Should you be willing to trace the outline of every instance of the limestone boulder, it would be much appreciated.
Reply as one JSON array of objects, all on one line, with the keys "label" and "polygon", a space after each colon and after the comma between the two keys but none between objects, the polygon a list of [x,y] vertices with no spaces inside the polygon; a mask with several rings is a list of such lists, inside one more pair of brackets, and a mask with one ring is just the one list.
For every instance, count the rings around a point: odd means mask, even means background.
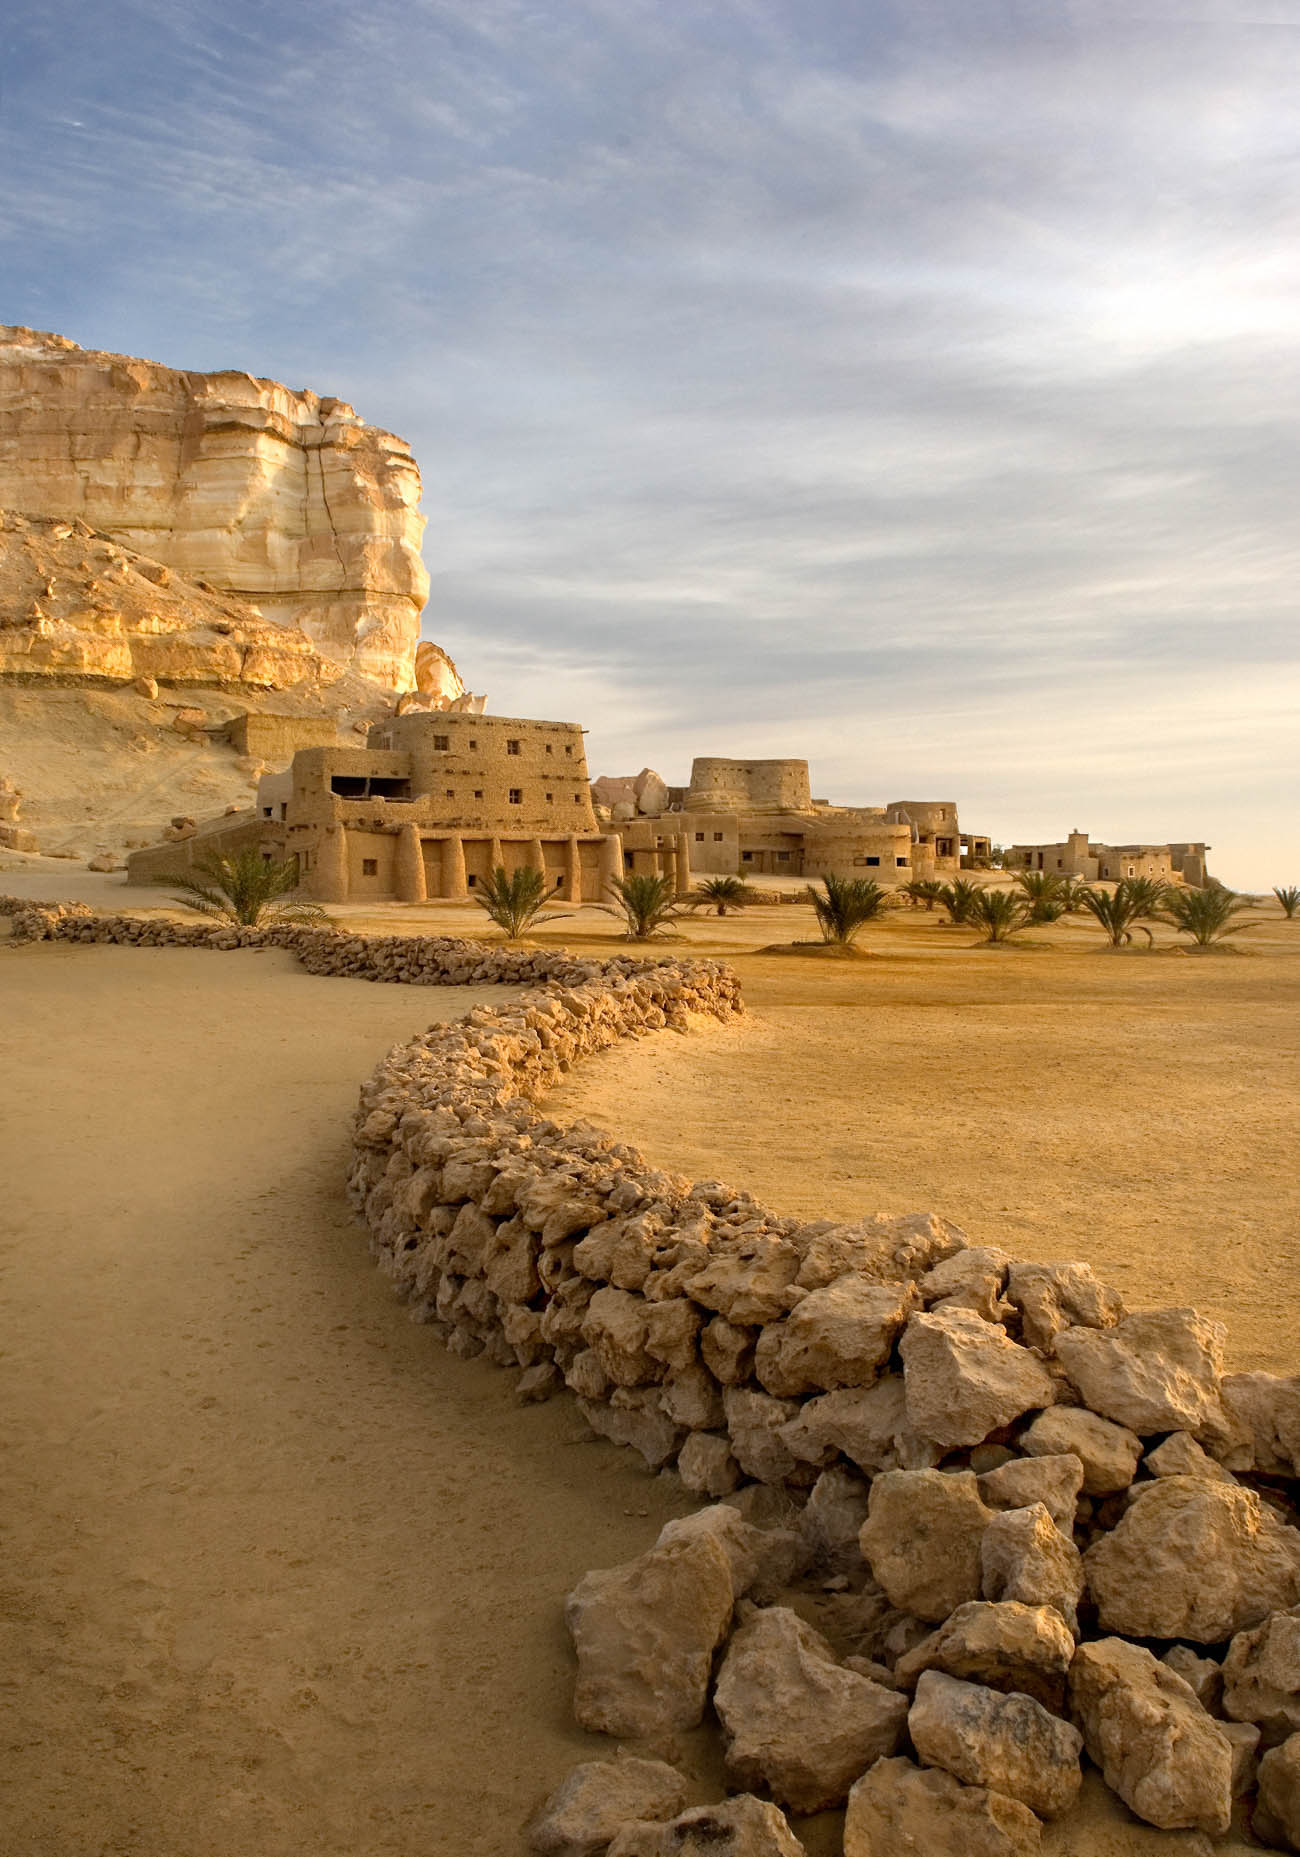
[{"label": "limestone boulder", "polygon": [[680,1448],[676,1468],[683,1485],[694,1494],[717,1499],[727,1495],[736,1489],[741,1479],[741,1470],[732,1453],[729,1436],[720,1432],[692,1431]]},{"label": "limestone boulder", "polygon": [[602,1857],[612,1839],[629,1820],[660,1821],[672,1818],[686,1805],[687,1787],[680,1772],[663,1762],[622,1756],[611,1761],[584,1762],[575,1768],[530,1822],[526,1834],[529,1848],[541,1857]]},{"label": "limestone boulder", "polygon": [[1024,1694],[999,1692],[931,1669],[920,1675],[906,1726],[920,1760],[945,1771],[962,1781],[1020,1801],[1041,1818],[1057,1818],[1075,1802],[1082,1782],[1080,1759],[1084,1740],[1078,1730]]},{"label": "limestone boulder", "polygon": [[608,1857],[806,1857],[804,1846],[795,1836],[782,1812],[772,1803],[744,1794],[725,1799],[721,1804],[691,1808],[664,1824],[632,1824],[625,1827],[609,1846]]},{"label": "limestone boulder", "polygon": [[1058,1612],[1072,1633],[1078,1630],[1078,1605],[1084,1589],[1084,1563],[1074,1542],[1060,1532],[1042,1503],[995,1514],[980,1541],[982,1592],[990,1601],[1013,1601],[1030,1606],[1047,1606]]},{"label": "limestone boulder", "polygon": [[1261,1371],[1226,1375],[1221,1386],[1222,1401],[1230,1416],[1240,1425],[1249,1442],[1248,1452],[1240,1459],[1226,1459],[1230,1468],[1241,1470],[1256,1469],[1267,1474],[1300,1475],[1300,1375],[1281,1376]]},{"label": "limestone boulder", "polygon": [[730,1624],[733,1607],[732,1567],[720,1541],[706,1535],[653,1548],[628,1564],[587,1574],[566,1600],[565,1615],[578,1663],[573,1710],[581,1727],[661,1746],[680,1729],[697,1726],[705,1705],[713,1657]]},{"label": "limestone boulder", "polygon": [[1036,1857],[1041,1849],[1041,1821],[1021,1802],[982,1787],[963,1784],[946,1771],[920,1768],[906,1758],[881,1759],[856,1783],[849,1796],[844,1825],[843,1857]]},{"label": "limestone boulder", "polygon": [[996,1510],[1028,1507],[1036,1502],[1044,1505],[1058,1529],[1069,1538],[1073,1528],[1083,1476],[1083,1462],[1072,1453],[1017,1458],[979,1476],[980,1495],[987,1506]]},{"label": "limestone boulder", "polygon": [[885,1472],[875,1478],[870,1490],[868,1518],[860,1533],[860,1546],[875,1578],[894,1606],[925,1621],[943,1621],[959,1606],[982,1596],[981,1541],[994,1516],[981,1499],[973,1472],[949,1473],[928,1470]]},{"label": "limestone boulder", "polygon": [[1127,1488],[1133,1480],[1142,1451],[1141,1441],[1135,1433],[1084,1408],[1058,1405],[1040,1413],[1020,1436],[1019,1447],[1025,1454],[1052,1456],[1072,1453],[1083,1466],[1082,1492],[1090,1496],[1106,1496]]},{"label": "limestone boulder", "polygon": [[1157,1447],[1148,1452],[1145,1459],[1145,1469],[1154,1477],[1193,1476],[1230,1484],[1234,1482],[1233,1475],[1212,1457],[1186,1432],[1177,1432],[1172,1434]]},{"label": "limestone boulder", "polygon": [[733,1596],[737,1599],[752,1593],[762,1600],[791,1582],[807,1559],[801,1535],[786,1528],[757,1528],[744,1519],[737,1509],[721,1502],[668,1522],[661,1531],[656,1545],[662,1546],[710,1535],[725,1551],[732,1573]]},{"label": "limestone boulder", "polygon": [[746,1388],[728,1386],[724,1393],[725,1416],[733,1455],[745,1473],[761,1482],[777,1484],[785,1482],[795,1469],[796,1459],[784,1440],[783,1428],[797,1413],[794,1403]]},{"label": "limestone boulder", "polygon": [[581,1329],[583,1339],[595,1354],[607,1378],[616,1385],[636,1386],[655,1382],[663,1378],[664,1364],[648,1351],[647,1305],[641,1296],[606,1285],[592,1295]]},{"label": "limestone boulder", "polygon": [[1189,1646],[1179,1644],[1173,1646],[1161,1656],[1161,1662],[1184,1680],[1193,1691],[1201,1705],[1212,1715],[1220,1715],[1223,1690],[1223,1669],[1214,1659],[1201,1656]]},{"label": "limestone boulder", "polygon": [[869,1485],[865,1479],[847,1467],[832,1467],[822,1473],[814,1484],[800,1518],[800,1528],[812,1564],[823,1573],[852,1575],[860,1570],[862,1563],[860,1540],[861,1529],[867,1518],[869,1503]]},{"label": "limestone boulder", "polygon": [[1273,1613],[1258,1626],[1238,1633],[1232,1640],[1222,1664],[1223,1712],[1232,1719],[1258,1725],[1267,1744],[1276,1744],[1300,1731],[1300,1606]]},{"label": "limestone boulder", "polygon": [[777,1321],[799,1302],[802,1293],[793,1287],[801,1262],[793,1247],[780,1238],[763,1236],[748,1240],[731,1251],[720,1251],[687,1279],[686,1288],[692,1301],[723,1316],[732,1326],[763,1325]]},{"label": "limestone boulder", "polygon": [[1257,1799],[1251,1822],[1252,1829],[1263,1842],[1274,1847],[1300,1851],[1300,1732],[1269,1751],[1259,1761]]},{"label": "limestone boulder", "polygon": [[1080,1645],[1072,1665],[1069,1686],[1071,1713],[1082,1732],[1086,1750],[1113,1791],[1141,1819],[1163,1829],[1196,1828],[1216,1837],[1230,1828],[1233,1789],[1233,1750],[1220,1728],[1201,1707],[1189,1686],[1144,1648],[1110,1637]]},{"label": "limestone boulder", "polygon": [[1176,1476],[1155,1481],[1134,1500],[1113,1531],[1097,1540],[1084,1556],[1087,1582],[1096,1604],[1101,1629],[1130,1636],[1177,1639],[1209,1644],[1221,1642],[1300,1602],[1300,1532],[1285,1526],[1252,1490],[1191,1477]]},{"label": "limestone boulder", "polygon": [[1013,1311],[1003,1298],[1010,1261],[1009,1255],[995,1247],[972,1247],[955,1253],[932,1268],[919,1280],[918,1289],[927,1309],[970,1308],[989,1322],[998,1322]]},{"label": "limestone boulder", "polygon": [[900,1343],[908,1418],[913,1429],[946,1449],[979,1444],[993,1431],[1014,1421],[1028,1411],[1055,1403],[1052,1379],[1037,1356],[1013,1343],[1004,1331],[968,1309],[957,1308],[912,1317]]},{"label": "limestone boulder", "polygon": [[801,1461],[819,1465],[830,1464],[839,1452],[864,1471],[929,1468],[940,1462],[941,1447],[918,1436],[909,1423],[903,1376],[889,1373],[870,1388],[836,1390],[805,1401],[780,1433],[791,1453]]},{"label": "limestone boulder", "polygon": [[925,1672],[932,1669],[1000,1692],[1020,1692],[1059,1714],[1063,1708],[1068,1674],[1076,1643],[1058,1610],[1048,1606],[1029,1606],[1014,1601],[994,1602],[976,1601],[961,1605],[936,1631],[898,1659],[893,1671],[896,1682],[910,1691]]},{"label": "limestone boulder", "polygon": [[1020,1312],[1022,1340],[1047,1355],[1057,1335],[1071,1326],[1081,1326],[1099,1329],[1113,1327],[1126,1313],[1118,1292],[1101,1283],[1089,1266],[1076,1262],[1037,1263],[1017,1260],[1010,1266],[1006,1292],[1008,1302]]},{"label": "limestone boulder", "polygon": [[1223,1369],[1224,1328],[1185,1308],[1168,1308],[1128,1316],[1109,1329],[1075,1326],[1056,1335],[1054,1352],[1086,1407],[1140,1434],[1186,1431],[1197,1434],[1221,1416],[1219,1385]]},{"label": "limestone boulder", "polygon": [[896,1338],[919,1299],[913,1284],[879,1285],[850,1275],[805,1295],[783,1323],[771,1323],[758,1339],[754,1373],[768,1392],[785,1398],[833,1388],[871,1385],[888,1359]]},{"label": "limestone boulder", "polygon": [[763,1787],[782,1805],[801,1812],[815,1812],[842,1802],[854,1781],[876,1760],[897,1751],[907,1720],[907,1698],[838,1663],[827,1641],[791,1609],[775,1606],[757,1612],[732,1637],[718,1675],[713,1702],[724,1730],[728,1773],[738,1785]]}]

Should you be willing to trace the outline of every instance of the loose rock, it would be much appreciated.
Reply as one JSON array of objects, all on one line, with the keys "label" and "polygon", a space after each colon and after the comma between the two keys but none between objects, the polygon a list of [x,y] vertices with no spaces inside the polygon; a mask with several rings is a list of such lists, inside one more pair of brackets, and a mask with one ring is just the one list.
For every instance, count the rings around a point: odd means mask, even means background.
[{"label": "loose rock", "polygon": [[979,1786],[964,1785],[945,1771],[919,1768],[904,1757],[878,1761],[851,1790],[844,1823],[844,1857],[1037,1857],[1041,1847],[1041,1823],[1023,1803]]},{"label": "loose rock", "polygon": [[1261,1840],[1272,1845],[1300,1851],[1300,1732],[1264,1755],[1258,1769],[1258,1798],[1252,1818],[1252,1829]]},{"label": "loose rock", "polygon": [[1258,1724],[1268,1745],[1276,1744],[1300,1731],[1300,1606],[1285,1612],[1275,1612],[1259,1626],[1240,1632],[1233,1638],[1222,1666],[1224,1713],[1235,1720]]},{"label": "loose rock", "polygon": [[1082,1781],[1080,1758],[1084,1740],[1079,1731],[1024,1694],[1006,1694],[929,1669],[920,1676],[907,1722],[912,1743],[923,1762],[943,1769],[966,1784],[980,1786],[1020,1801],[1041,1817],[1058,1818],[1076,1800]]},{"label": "loose rock", "polygon": [[588,1762],[575,1767],[529,1825],[526,1836],[530,1848],[544,1857],[600,1857],[621,1827],[631,1820],[660,1821],[674,1817],[684,1807],[688,1789],[680,1773],[663,1762],[623,1757],[610,1761]]},{"label": "loose rock", "polygon": [[894,1676],[898,1683],[910,1690],[925,1671],[932,1669],[1003,1692],[1020,1692],[1059,1714],[1064,1703],[1068,1673],[1076,1643],[1058,1610],[1047,1606],[1030,1606],[1010,1601],[997,1603],[978,1601],[961,1605],[943,1625],[895,1663]]},{"label": "loose rock", "polygon": [[994,1517],[979,1496],[976,1476],[970,1472],[947,1474],[932,1470],[886,1472],[876,1477],[870,1490],[868,1519],[860,1533],[860,1545],[876,1579],[894,1605],[930,1623],[943,1621],[960,1605],[982,1596],[980,1542]]},{"label": "loose rock", "polygon": [[1041,1413],[1020,1437],[1020,1449],[1031,1456],[1071,1453],[1083,1464],[1083,1491],[1090,1496],[1104,1496],[1127,1488],[1132,1481],[1143,1449],[1137,1434],[1082,1407],[1056,1406]]},{"label": "loose rock", "polygon": [[988,1507],[997,1510],[1026,1507],[1035,1503],[1043,1503],[1060,1532],[1069,1537],[1073,1528],[1083,1476],[1083,1465],[1078,1457],[1071,1453],[1017,1458],[979,1476],[979,1486],[982,1499]]},{"label": "loose rock", "polygon": [[777,1806],[748,1795],[737,1795],[716,1806],[693,1807],[665,1824],[632,1824],[625,1827],[609,1847],[607,1857],[807,1857],[804,1849]]},{"label": "loose rock", "polygon": [[983,1596],[991,1601],[1015,1601],[1028,1606],[1050,1606],[1058,1612],[1072,1633],[1078,1630],[1078,1603],[1084,1588],[1083,1560],[1073,1542],[1057,1528],[1042,1503],[1007,1511],[994,1517],[980,1543]]},{"label": "loose rock", "polygon": [[1070,1327],[1055,1338],[1055,1353],[1087,1407],[1140,1434],[1185,1430],[1195,1434],[1221,1414],[1219,1394],[1225,1332],[1222,1324],[1207,1321],[1189,1308],[1168,1308],[1128,1316],[1112,1328]]},{"label": "loose rock", "polygon": [[916,1431],[946,1448],[977,1445],[993,1431],[1034,1408],[1050,1406],[1056,1398],[1051,1378],[1038,1357],[1013,1343],[1005,1332],[966,1308],[913,1316],[900,1343],[909,1421]]}]

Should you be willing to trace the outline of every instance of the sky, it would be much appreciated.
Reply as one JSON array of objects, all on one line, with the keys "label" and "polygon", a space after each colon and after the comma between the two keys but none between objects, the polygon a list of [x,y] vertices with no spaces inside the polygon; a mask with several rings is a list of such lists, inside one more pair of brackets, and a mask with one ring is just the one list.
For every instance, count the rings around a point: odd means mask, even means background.
[{"label": "sky", "polygon": [[1002,842],[1056,840],[1077,826],[1108,842],[1208,839],[1211,870],[1237,888],[1300,882],[1296,716],[1300,713],[1300,0],[372,0],[8,0],[0,17],[0,318],[188,369],[238,368],[336,396],[411,442],[422,470],[431,597],[423,623],[494,711],[583,722],[593,774],[656,769],[684,782],[693,754],[806,757],[817,796],[848,804],[952,797],[966,827]]}]

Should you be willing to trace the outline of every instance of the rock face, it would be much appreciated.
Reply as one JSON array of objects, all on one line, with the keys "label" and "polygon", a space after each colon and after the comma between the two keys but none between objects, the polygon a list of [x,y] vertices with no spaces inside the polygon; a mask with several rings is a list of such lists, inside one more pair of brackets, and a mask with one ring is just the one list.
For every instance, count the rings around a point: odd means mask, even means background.
[{"label": "rock face", "polygon": [[265,620],[303,632],[318,651],[335,663],[400,692],[415,688],[415,649],[429,581],[420,557],[419,473],[406,441],[366,425],[346,403],[232,370],[206,374],[82,348],[58,335],[0,325],[0,503],[36,516],[76,519],[174,570],[255,603]]},{"label": "rock face", "polygon": [[75,519],[31,517],[0,510],[0,676],[150,685],[156,698],[158,684],[292,689],[330,686],[341,678],[340,666],[319,652],[298,625],[267,622],[251,605],[198,583]]}]

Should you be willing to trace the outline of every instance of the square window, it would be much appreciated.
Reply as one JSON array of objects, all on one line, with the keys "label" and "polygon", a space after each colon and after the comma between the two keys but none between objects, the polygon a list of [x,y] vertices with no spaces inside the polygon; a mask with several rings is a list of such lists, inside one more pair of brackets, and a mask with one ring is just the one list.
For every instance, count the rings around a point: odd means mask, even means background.
[{"label": "square window", "polygon": [[697,832],[694,834],[695,842],[704,842],[705,836],[704,832]]},{"label": "square window", "polygon": [[450,800],[455,798],[455,789],[447,789],[445,792],[445,797]]},{"label": "square window", "polygon": [[435,734],[433,738],[433,746],[435,751],[448,751],[450,748],[450,740],[449,736],[441,734]]},{"label": "square window", "polygon": [[545,801],[549,804],[554,802],[554,794],[550,792],[545,793]]},{"label": "square window", "polygon": [[579,793],[574,795],[574,803],[580,805],[582,804],[582,795]]},{"label": "square window", "polygon": [[377,876],[378,872],[378,864],[377,859],[365,858],[362,862],[362,872],[363,876]]},{"label": "square window", "polygon": [[471,738],[468,743],[469,750],[477,750],[478,744],[477,739]]},{"label": "square window", "polygon": [[906,867],[908,863],[908,859],[901,857],[896,857],[896,865],[899,867]]},{"label": "square window", "polygon": [[507,754],[513,756],[520,756],[522,744],[520,739],[508,739],[506,744]]},{"label": "square window", "polygon": [[523,797],[522,790],[517,788],[510,788],[508,794],[508,800],[510,804],[518,805],[522,803]]},{"label": "square window", "polygon": [[881,859],[877,856],[866,856],[865,860],[866,866],[879,866]]},{"label": "square window", "polygon": [[713,842],[718,843],[722,842],[724,837],[723,833],[719,831],[715,831],[713,834]]},{"label": "square window", "polygon": [[484,796],[484,791],[480,789],[475,789],[473,795],[473,797],[478,800],[482,800]]},{"label": "square window", "polygon": [[753,858],[753,853],[750,851],[744,851],[742,854],[742,861],[751,862]]},{"label": "square window", "polygon": [[567,757],[572,755],[572,745],[565,745],[565,753]]}]

